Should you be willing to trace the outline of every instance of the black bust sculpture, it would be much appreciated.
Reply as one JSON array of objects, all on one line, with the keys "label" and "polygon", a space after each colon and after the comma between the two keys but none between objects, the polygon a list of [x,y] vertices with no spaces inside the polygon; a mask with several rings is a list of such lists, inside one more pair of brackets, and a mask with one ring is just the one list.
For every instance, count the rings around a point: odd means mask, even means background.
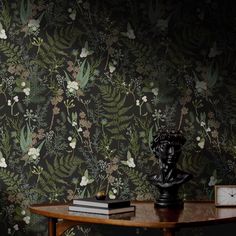
[{"label": "black bust sculpture", "polygon": [[161,131],[158,135],[154,136],[152,147],[153,152],[156,158],[159,158],[160,168],[160,173],[150,176],[151,183],[158,187],[160,194],[159,198],[156,200],[155,205],[157,207],[183,207],[183,200],[179,198],[178,194],[178,190],[181,184],[185,183],[192,178],[192,175],[181,170],[176,167],[176,165],[182,150],[182,147],[186,141],[186,140],[180,131],[172,130],[170,131]]}]

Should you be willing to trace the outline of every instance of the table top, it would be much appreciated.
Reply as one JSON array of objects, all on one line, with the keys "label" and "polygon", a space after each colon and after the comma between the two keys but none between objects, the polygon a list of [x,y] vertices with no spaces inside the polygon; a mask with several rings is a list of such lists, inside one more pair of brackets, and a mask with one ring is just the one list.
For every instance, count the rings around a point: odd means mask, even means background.
[{"label": "table top", "polygon": [[236,207],[225,207],[223,208],[215,207],[214,202],[184,202],[184,209],[175,209],[155,208],[153,202],[132,202],[132,205],[136,206],[135,212],[110,215],[91,214],[68,211],[68,205],[35,205],[30,207],[31,212],[37,214],[47,217],[75,221],[83,223],[89,223],[104,224],[124,226],[137,227],[160,228],[168,228],[185,227],[197,225],[206,225],[218,223],[231,222],[236,221]]}]

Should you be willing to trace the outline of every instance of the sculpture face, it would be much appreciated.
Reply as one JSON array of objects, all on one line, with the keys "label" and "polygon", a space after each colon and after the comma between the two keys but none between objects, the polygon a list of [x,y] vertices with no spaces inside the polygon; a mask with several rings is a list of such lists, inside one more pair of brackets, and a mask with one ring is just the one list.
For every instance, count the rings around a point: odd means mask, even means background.
[{"label": "sculpture face", "polygon": [[179,145],[175,145],[175,144],[168,141],[163,141],[156,145],[154,152],[156,156],[157,155],[160,159],[163,164],[169,165],[171,166],[176,165],[177,162],[179,158],[181,152],[181,148]]}]

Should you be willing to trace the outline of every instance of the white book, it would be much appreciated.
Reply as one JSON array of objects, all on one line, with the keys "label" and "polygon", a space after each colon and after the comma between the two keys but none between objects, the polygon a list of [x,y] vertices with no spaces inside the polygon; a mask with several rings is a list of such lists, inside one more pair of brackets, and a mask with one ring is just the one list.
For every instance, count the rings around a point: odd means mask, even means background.
[{"label": "white book", "polygon": [[89,207],[74,205],[69,205],[69,211],[84,212],[89,213],[100,214],[104,214],[108,215],[122,213],[128,212],[132,212],[135,211],[135,206],[124,207],[120,208],[115,208],[111,209],[105,208]]}]

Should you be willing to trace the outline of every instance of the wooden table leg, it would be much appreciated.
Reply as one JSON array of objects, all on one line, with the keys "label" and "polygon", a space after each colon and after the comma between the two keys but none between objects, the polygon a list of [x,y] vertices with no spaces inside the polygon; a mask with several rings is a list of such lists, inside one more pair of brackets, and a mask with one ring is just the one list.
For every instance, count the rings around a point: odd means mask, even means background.
[{"label": "wooden table leg", "polygon": [[164,234],[162,235],[167,236],[175,236],[175,230],[172,228],[164,228],[163,231]]},{"label": "wooden table leg", "polygon": [[56,236],[56,227],[57,219],[55,218],[48,218],[48,236]]}]

